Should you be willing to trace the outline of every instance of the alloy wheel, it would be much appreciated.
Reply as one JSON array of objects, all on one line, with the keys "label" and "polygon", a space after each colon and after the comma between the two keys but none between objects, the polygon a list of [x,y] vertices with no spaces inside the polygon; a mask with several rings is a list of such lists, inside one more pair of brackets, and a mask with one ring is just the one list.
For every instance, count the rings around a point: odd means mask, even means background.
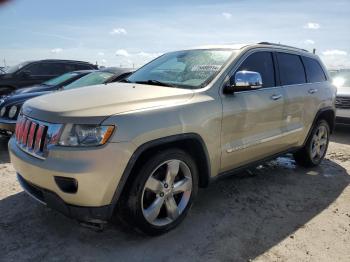
[{"label": "alloy wheel", "polygon": [[314,162],[316,162],[323,158],[326,152],[327,147],[328,143],[328,133],[327,129],[324,125],[320,125],[317,129],[313,136],[311,143],[311,149],[310,147],[311,153],[311,157]]},{"label": "alloy wheel", "polygon": [[184,161],[174,159],[166,161],[159,165],[154,169],[144,185],[141,202],[142,204],[142,211],[145,218],[150,224],[157,226],[165,226],[175,221],[182,213],[186,208],[190,199],[192,191],[192,175],[190,169]]}]

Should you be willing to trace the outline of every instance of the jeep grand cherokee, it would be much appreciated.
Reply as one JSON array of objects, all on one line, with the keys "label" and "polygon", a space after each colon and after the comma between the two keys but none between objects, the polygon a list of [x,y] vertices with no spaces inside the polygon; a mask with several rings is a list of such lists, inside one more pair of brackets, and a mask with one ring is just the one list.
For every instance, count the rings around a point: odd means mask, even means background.
[{"label": "jeep grand cherokee", "polygon": [[[122,83],[65,91],[33,99],[25,103],[16,128],[16,134],[9,142],[11,160],[18,173],[18,180],[26,191],[37,200],[74,218],[94,223],[101,223],[110,219],[114,211],[129,223],[147,234],[160,234],[173,228],[183,220],[190,208],[197,193],[198,187],[206,187],[212,178],[236,171],[288,152],[293,153],[297,163],[307,167],[318,165],[325,156],[331,132],[334,126],[336,89],[331,84],[324,66],[317,56],[301,49],[269,43],[261,43],[249,45],[225,46],[213,46],[167,53],[157,58],[135,72]],[[84,96],[90,99],[80,99]]]}]

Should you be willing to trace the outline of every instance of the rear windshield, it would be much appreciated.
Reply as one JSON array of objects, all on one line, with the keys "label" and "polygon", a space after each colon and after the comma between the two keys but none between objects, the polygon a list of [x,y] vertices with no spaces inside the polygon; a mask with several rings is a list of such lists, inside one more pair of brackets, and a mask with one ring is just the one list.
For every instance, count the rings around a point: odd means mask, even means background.
[{"label": "rear windshield", "polygon": [[31,62],[26,61],[28,62],[23,62],[14,66],[13,66],[6,68],[5,67],[5,72],[8,73],[14,73],[30,63]]}]

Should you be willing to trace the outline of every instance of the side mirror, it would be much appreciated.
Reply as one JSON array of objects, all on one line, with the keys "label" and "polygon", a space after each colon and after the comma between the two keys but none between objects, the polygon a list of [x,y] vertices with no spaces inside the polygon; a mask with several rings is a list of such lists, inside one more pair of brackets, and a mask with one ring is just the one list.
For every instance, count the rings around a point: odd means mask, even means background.
[{"label": "side mirror", "polygon": [[230,79],[230,83],[224,88],[224,92],[228,94],[232,93],[235,91],[240,91],[261,88],[263,83],[262,80],[260,73],[251,71],[239,71],[233,76],[235,77]]}]

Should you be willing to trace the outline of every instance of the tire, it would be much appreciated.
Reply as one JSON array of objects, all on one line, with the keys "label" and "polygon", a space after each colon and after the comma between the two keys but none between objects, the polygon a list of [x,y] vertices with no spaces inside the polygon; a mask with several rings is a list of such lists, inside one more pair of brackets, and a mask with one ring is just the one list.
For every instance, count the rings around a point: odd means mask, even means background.
[{"label": "tire", "polygon": [[126,222],[134,228],[139,230],[148,235],[157,235],[162,234],[174,228],[182,222],[190,208],[197,194],[198,188],[198,177],[197,168],[195,162],[190,155],[183,151],[178,149],[170,149],[159,153],[150,158],[142,165],[138,168],[131,184],[123,194],[120,204],[122,205],[121,212],[122,220]]},{"label": "tire", "polygon": [[294,154],[294,158],[297,164],[306,167],[313,167],[319,165],[325,157],[328,147],[330,135],[330,128],[328,123],[324,120],[319,120],[313,128],[311,133],[304,147],[299,150]]}]

